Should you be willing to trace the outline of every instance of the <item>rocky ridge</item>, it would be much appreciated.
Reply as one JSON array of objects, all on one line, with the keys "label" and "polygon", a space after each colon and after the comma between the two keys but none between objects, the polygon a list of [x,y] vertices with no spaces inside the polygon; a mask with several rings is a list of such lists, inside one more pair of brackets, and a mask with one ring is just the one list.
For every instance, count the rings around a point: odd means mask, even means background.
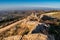
[{"label": "rocky ridge", "polygon": [[[54,35],[49,33],[51,31],[47,31],[45,30],[44,26],[47,28],[47,26],[48,26],[49,29],[49,26],[47,25],[46,27],[45,24],[49,24],[50,25],[50,24],[54,24],[57,25],[55,21],[48,20],[47,18],[46,21],[42,20],[42,17],[41,18],[37,17],[37,15],[32,13],[33,14],[27,17],[27,18],[23,19],[23,21],[20,22],[19,24],[18,24],[15,27],[13,27],[12,28],[0,34],[0,40],[56,40],[56,37],[55,37],[56,35],[55,34]],[[42,28],[42,31],[41,32],[40,31],[36,33],[37,29],[36,28],[41,26],[43,26],[41,27]],[[40,23],[45,23],[44,25],[41,25]],[[43,17],[44,15],[41,14],[40,16],[42,15]],[[31,32],[34,31],[34,33]],[[39,24],[40,26],[37,25]],[[47,33],[46,35],[45,33]],[[36,31],[33,30],[36,30]],[[59,37],[58,40],[59,40]],[[59,23],[58,24],[59,25]],[[52,33],[54,33],[52,32]],[[60,33],[58,32],[58,33]],[[48,16],[47,17],[48,17]],[[51,18],[52,19],[52,18]],[[40,29],[39,29],[40,30]],[[55,36],[54,36],[55,35]]]}]

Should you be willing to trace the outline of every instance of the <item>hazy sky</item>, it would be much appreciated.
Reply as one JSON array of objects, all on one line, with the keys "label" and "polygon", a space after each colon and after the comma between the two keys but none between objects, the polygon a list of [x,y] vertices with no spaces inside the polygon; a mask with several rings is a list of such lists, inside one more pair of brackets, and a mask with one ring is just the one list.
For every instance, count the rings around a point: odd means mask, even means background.
[{"label": "hazy sky", "polygon": [[47,7],[56,8],[60,8],[60,0],[0,0],[0,9],[6,9],[17,8],[30,7]]}]

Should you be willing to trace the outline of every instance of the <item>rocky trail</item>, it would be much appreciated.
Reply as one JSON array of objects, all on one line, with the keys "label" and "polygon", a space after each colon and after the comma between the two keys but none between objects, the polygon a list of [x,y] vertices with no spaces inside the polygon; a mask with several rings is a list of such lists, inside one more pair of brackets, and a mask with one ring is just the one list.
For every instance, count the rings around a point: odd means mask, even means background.
[{"label": "rocky trail", "polygon": [[[0,40],[60,40],[60,38],[59,38],[60,37],[60,34],[59,33],[60,33],[60,31],[58,31],[60,29],[60,22],[57,22],[57,19],[53,19],[53,18],[56,18],[56,17],[53,17],[49,15],[53,15],[57,13],[46,13],[46,14],[41,14],[39,19],[39,17],[38,18],[36,14],[33,14],[27,17],[27,18],[18,21],[5,27],[0,29]],[[47,19],[44,19],[45,17],[47,17]],[[50,19],[48,19],[49,17]],[[54,26],[52,27],[52,25]],[[58,36],[57,38],[56,36]],[[43,16],[46,15],[46,16]],[[51,29],[51,28],[53,28]],[[54,29],[52,30],[52,29]],[[57,35],[57,34],[59,34]],[[50,17],[51,17],[51,18]],[[51,19],[52,19],[52,20]],[[53,20],[53,21],[52,21]],[[58,36],[59,35],[59,36]]]}]

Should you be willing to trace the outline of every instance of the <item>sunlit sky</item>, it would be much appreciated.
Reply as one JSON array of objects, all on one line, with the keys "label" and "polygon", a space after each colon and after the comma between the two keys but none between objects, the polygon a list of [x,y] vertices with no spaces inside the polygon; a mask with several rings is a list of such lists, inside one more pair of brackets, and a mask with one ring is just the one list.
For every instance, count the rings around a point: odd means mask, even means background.
[{"label": "sunlit sky", "polygon": [[30,7],[43,7],[56,8],[60,8],[60,0],[0,0],[0,9],[8,9],[17,8]]}]

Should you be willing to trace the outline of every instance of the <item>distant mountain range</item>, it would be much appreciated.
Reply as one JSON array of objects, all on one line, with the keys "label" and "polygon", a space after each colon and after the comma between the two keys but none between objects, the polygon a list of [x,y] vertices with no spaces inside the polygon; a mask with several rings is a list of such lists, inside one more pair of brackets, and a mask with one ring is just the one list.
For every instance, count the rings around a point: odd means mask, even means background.
[{"label": "distant mountain range", "polygon": [[55,10],[60,10],[60,8],[54,8],[42,7],[25,7],[23,8],[22,6],[21,8],[17,8],[9,9],[0,10],[0,15],[5,15],[12,12],[16,11],[19,12],[24,11],[35,10],[42,10],[46,11]]},{"label": "distant mountain range", "polygon": [[[14,10],[60,10],[60,8],[55,8],[43,7],[22,7],[18,8],[15,8],[3,9],[3,11],[8,11],[11,10],[9,11]],[[0,11],[2,11],[1,8]]]}]

